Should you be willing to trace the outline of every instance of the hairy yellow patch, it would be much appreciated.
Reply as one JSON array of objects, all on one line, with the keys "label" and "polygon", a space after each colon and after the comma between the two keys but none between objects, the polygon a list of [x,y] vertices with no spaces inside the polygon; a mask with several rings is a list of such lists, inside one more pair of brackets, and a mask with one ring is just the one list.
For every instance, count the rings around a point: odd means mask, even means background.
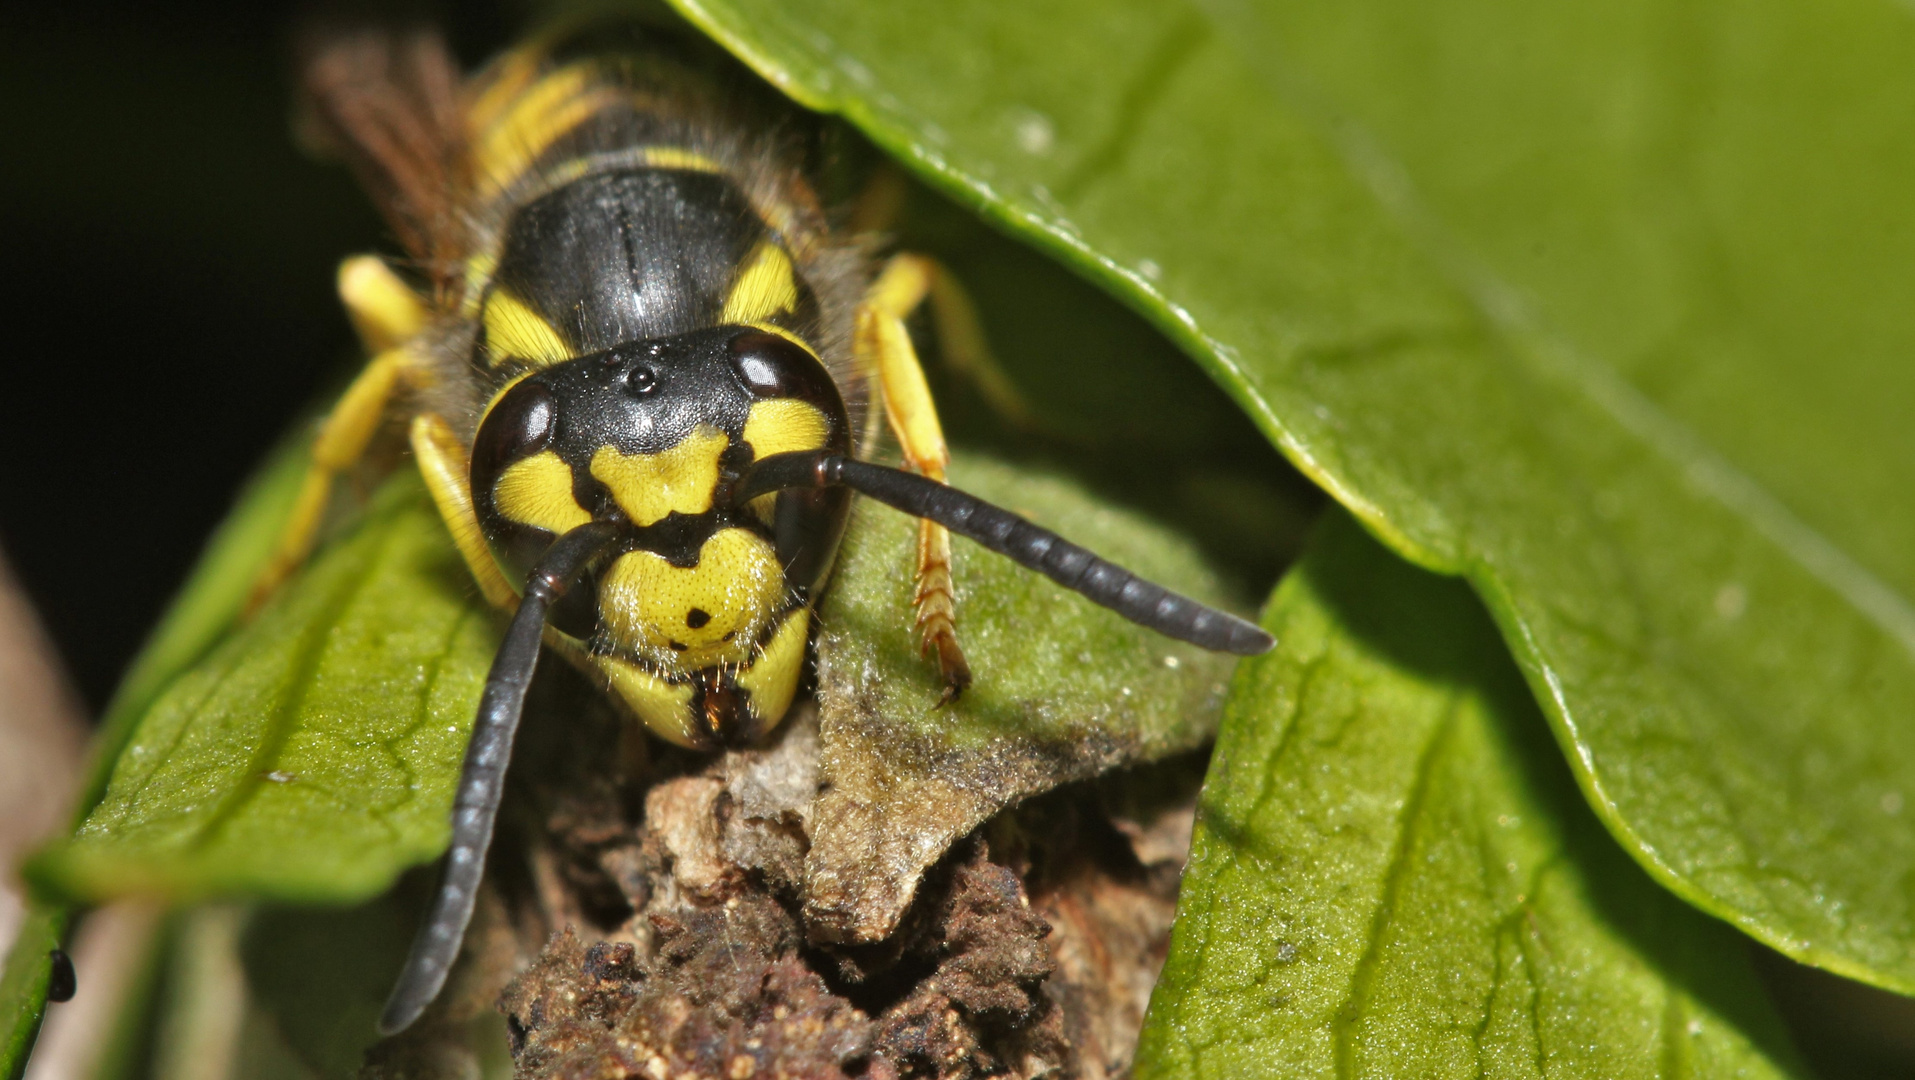
[{"label": "hairy yellow patch", "polygon": [[753,664],[737,676],[737,684],[748,693],[748,705],[753,715],[767,730],[782,719],[790,705],[802,670],[810,613],[809,608],[799,608],[791,613],[777,630]]},{"label": "hairy yellow patch", "polygon": [[727,297],[720,321],[724,323],[748,324],[794,310],[798,297],[795,276],[789,256],[777,245],[769,241],[761,241],[738,274]]},{"label": "hairy yellow patch", "polygon": [[509,465],[500,476],[493,493],[496,506],[501,514],[511,520],[560,534],[591,521],[591,514],[577,502],[573,492],[573,473],[554,451],[547,450]]},{"label": "hairy yellow patch", "polygon": [[730,528],[717,531],[702,545],[696,566],[679,568],[653,552],[640,550],[624,554],[604,573],[599,594],[602,630],[608,634],[615,651],[635,653],[669,673],[694,671],[718,664],[743,664],[750,659],[758,636],[786,597],[782,568],[769,541],[746,529]]},{"label": "hairy yellow patch", "polygon": [[553,364],[571,358],[571,351],[553,327],[505,289],[495,289],[486,300],[483,317],[490,362],[495,366],[511,357],[544,365]]}]

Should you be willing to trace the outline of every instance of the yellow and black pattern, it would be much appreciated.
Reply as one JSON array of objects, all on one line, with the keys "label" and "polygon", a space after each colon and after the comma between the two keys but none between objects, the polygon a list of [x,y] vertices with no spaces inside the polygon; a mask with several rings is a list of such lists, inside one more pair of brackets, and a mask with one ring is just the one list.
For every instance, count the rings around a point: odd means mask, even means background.
[{"label": "yellow and black pattern", "polygon": [[475,192],[484,198],[466,248],[459,313],[469,326],[460,363],[491,388],[474,428],[469,487],[471,510],[506,581],[519,582],[554,538],[593,519],[628,522],[630,538],[552,611],[552,626],[579,642],[619,695],[658,733],[692,747],[750,740],[783,717],[802,671],[811,597],[828,573],[849,501],[843,493],[785,493],[736,510],[725,493],[728,480],[768,453],[850,447],[855,426],[837,387],[850,367],[821,344],[837,337],[804,260],[826,249],[815,200],[791,170],[775,170],[686,103],[670,83],[694,77],[664,64],[568,53],[560,48],[509,55],[484,78],[468,112]]},{"label": "yellow and black pattern", "polygon": [[475,437],[470,478],[474,510],[495,558],[512,580],[522,580],[558,536],[593,520],[623,523],[623,542],[551,613],[552,626],[582,641],[620,693],[660,732],[694,746],[750,736],[780,719],[801,672],[809,599],[823,580],[844,525],[847,502],[843,492],[785,493],[751,505],[735,506],[728,485],[764,456],[798,450],[850,450],[850,423],[833,381],[814,355],[785,336],[738,324],[633,341],[545,366],[513,381],[492,403]]}]

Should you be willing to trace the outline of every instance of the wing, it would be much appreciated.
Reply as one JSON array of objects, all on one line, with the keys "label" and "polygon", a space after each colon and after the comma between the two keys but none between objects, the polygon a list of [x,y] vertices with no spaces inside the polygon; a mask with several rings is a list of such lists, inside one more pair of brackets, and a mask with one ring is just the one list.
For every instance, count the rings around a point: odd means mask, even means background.
[{"label": "wing", "polygon": [[467,246],[463,205],[469,185],[467,142],[461,104],[461,73],[441,36],[433,30],[345,25],[309,28],[302,36],[303,134],[320,149],[345,159],[369,191],[402,245],[433,286],[434,295],[443,302],[452,297]]}]

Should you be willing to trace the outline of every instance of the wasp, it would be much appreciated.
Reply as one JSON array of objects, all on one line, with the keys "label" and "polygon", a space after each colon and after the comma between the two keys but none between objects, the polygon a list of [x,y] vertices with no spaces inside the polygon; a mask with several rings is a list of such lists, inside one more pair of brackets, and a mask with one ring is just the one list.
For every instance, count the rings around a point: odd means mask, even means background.
[{"label": "wasp", "polygon": [[[335,31],[308,53],[304,78],[314,130],[354,166],[405,251],[400,261],[360,255],[342,263],[338,291],[372,358],[319,428],[294,512],[254,591],[263,600],[309,555],[339,477],[362,460],[385,423],[397,418],[437,509],[486,601],[512,616],[484,686],[456,795],[444,880],[381,1020],[386,1033],[406,1028],[440,991],[472,912],[525,694],[543,646],[592,675],[657,737],[696,750],[752,743],[781,722],[801,681],[816,602],[829,579],[854,492],[919,517],[915,630],[953,697],[972,681],[957,635],[949,535],[955,531],[1147,627],[1208,648],[1252,655],[1274,644],[1259,627],[1156,586],[1033,524],[943,483],[948,450],[906,319],[927,300],[944,325],[964,325],[963,297],[932,260],[906,252],[875,260],[871,241],[833,221],[803,148],[807,119],[734,74],[686,59],[706,49],[665,28],[551,33],[465,79],[437,37],[426,31]],[[870,462],[882,424],[896,437],[904,468]]]}]

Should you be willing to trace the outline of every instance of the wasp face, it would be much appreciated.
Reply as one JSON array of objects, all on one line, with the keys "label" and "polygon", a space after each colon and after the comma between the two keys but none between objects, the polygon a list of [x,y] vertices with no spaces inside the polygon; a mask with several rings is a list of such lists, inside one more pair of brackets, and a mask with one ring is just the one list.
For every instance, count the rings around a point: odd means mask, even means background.
[{"label": "wasp face", "polygon": [[510,384],[489,407],[475,438],[470,479],[477,515],[496,559],[517,582],[558,535],[595,519],[622,525],[621,544],[553,611],[553,626],[585,642],[617,689],[661,735],[692,745],[747,740],[783,716],[802,663],[810,591],[823,580],[845,523],[844,492],[787,492],[745,507],[733,504],[730,485],[758,457],[793,450],[849,448],[849,423],[834,383],[810,350],[781,335],[747,327],[725,326],[627,344],[547,366]]}]

